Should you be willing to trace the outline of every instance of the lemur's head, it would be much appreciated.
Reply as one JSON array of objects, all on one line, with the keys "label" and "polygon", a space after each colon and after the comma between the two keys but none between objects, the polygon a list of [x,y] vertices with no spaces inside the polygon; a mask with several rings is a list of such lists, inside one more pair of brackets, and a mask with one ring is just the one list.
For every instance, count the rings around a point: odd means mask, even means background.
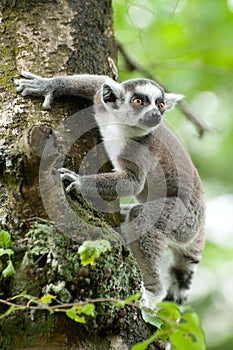
[{"label": "lemur's head", "polygon": [[155,127],[162,122],[165,112],[173,108],[177,102],[185,96],[179,94],[167,93],[157,84],[153,81],[146,79],[133,79],[125,81],[121,84],[114,82],[108,82],[102,85],[102,102],[107,110],[109,112],[121,122],[131,126],[136,126],[147,130]]}]

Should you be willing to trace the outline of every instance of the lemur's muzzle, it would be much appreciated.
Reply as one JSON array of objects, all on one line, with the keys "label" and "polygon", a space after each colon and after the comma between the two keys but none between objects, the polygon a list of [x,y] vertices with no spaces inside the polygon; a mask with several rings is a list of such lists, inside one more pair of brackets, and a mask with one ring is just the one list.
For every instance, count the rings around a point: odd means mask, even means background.
[{"label": "lemur's muzzle", "polygon": [[153,109],[155,110],[148,111],[143,117],[138,120],[139,124],[149,127],[153,127],[157,125],[161,122],[162,118],[162,117],[160,113],[157,109]]}]

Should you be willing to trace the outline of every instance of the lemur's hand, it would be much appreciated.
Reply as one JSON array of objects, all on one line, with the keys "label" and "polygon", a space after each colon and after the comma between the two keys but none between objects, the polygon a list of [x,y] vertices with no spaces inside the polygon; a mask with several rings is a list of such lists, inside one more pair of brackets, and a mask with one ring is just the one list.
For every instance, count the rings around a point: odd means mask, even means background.
[{"label": "lemur's hand", "polygon": [[80,190],[81,186],[80,181],[80,176],[76,174],[76,173],[65,168],[61,168],[57,170],[63,182],[66,180],[70,182],[70,183],[66,188],[66,192],[68,193],[72,191],[74,191],[79,194],[80,194]]},{"label": "lemur's hand", "polygon": [[56,83],[54,79],[52,78],[43,78],[32,73],[24,71],[22,71],[21,76],[27,79],[15,79],[14,82],[17,87],[15,92],[23,94],[21,95],[24,96],[31,95],[40,96],[44,96],[44,101],[42,107],[45,110],[50,109],[54,98],[54,92],[56,87]]}]

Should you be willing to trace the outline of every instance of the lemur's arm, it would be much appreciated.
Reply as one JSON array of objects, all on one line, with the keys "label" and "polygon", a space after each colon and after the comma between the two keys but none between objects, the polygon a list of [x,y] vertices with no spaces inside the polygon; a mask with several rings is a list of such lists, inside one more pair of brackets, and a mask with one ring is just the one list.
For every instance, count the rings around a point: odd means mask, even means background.
[{"label": "lemur's arm", "polygon": [[89,99],[93,99],[96,93],[101,87],[104,82],[112,80],[108,76],[100,75],[88,75],[88,74],[68,76],[57,76],[50,78],[43,78],[29,72],[22,71],[21,76],[27,79],[15,79],[15,84],[17,87],[16,91],[24,96],[29,95],[44,96],[43,109],[50,109],[54,98],[58,97],[62,95],[74,95],[84,97]]},{"label": "lemur's arm", "polygon": [[[24,96],[29,95],[44,96],[43,109],[49,109],[54,98],[63,95],[75,95],[93,99],[97,91],[99,91],[104,83],[110,82],[114,84],[113,80],[107,76],[99,75],[90,75],[58,76],[50,78],[43,78],[29,72],[22,72],[21,75],[25,79],[16,79],[15,84],[17,87],[16,91]],[[135,195],[139,193],[144,183],[144,174],[139,176],[136,175],[140,170],[133,169],[126,171],[121,171],[104,174],[86,175],[80,176],[66,169],[61,169],[61,177],[65,180],[67,180],[72,183],[66,188],[68,192],[73,191],[88,195],[96,193],[106,198],[114,198],[118,195]],[[129,162],[127,162],[128,165],[124,168],[129,168]],[[126,161],[121,160],[122,163]]]},{"label": "lemur's arm", "polygon": [[83,175],[81,176],[65,168],[58,169],[58,171],[61,175],[62,181],[67,180],[71,183],[65,188],[68,193],[72,191],[76,192],[77,194],[81,194],[85,197],[92,197],[101,196],[106,199],[111,200],[117,197],[136,195],[141,191],[144,185],[145,181],[145,174],[140,171],[138,172],[141,174],[137,174],[132,171],[117,171],[108,173],[104,173],[88,175]]}]

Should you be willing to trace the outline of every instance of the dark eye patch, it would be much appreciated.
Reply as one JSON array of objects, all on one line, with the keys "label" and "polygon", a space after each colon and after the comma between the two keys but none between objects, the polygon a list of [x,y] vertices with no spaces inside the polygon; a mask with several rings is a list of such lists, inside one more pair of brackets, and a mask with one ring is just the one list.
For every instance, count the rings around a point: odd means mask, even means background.
[{"label": "dark eye patch", "polygon": [[162,97],[160,97],[155,100],[155,104],[158,105],[160,103],[164,103],[164,98]]},{"label": "dark eye patch", "polygon": [[162,97],[158,98],[157,98],[155,102],[155,103],[158,107],[161,113],[163,114],[165,111],[165,105],[164,98]]},{"label": "dark eye patch", "polygon": [[144,105],[148,105],[150,103],[148,97],[146,95],[140,94],[135,94],[131,97],[130,102],[130,103],[134,104],[134,101],[137,100],[141,100],[142,102],[141,106]]}]

